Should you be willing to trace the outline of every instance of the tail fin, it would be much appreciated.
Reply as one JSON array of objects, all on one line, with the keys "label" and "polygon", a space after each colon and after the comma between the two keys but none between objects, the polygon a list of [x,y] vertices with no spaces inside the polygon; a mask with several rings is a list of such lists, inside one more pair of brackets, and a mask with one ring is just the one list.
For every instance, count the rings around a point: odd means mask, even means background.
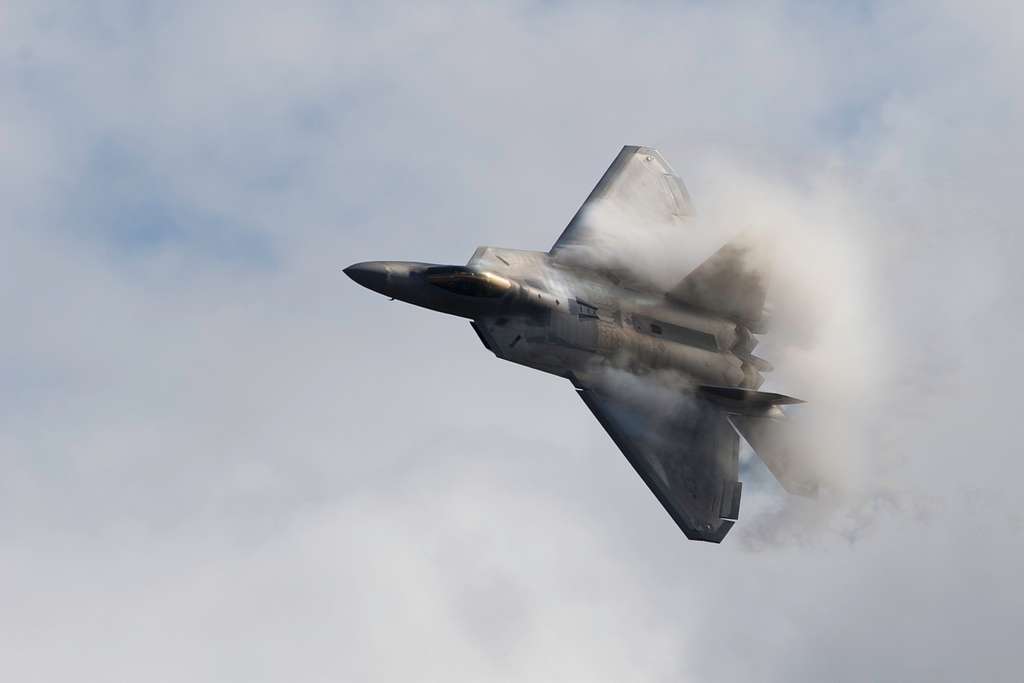
[{"label": "tail fin", "polygon": [[814,464],[789,432],[787,422],[778,408],[771,410],[774,416],[767,413],[761,416],[732,414],[728,416],[729,421],[765,464],[786,491],[792,494],[804,496],[813,496],[817,493],[819,480]]},{"label": "tail fin", "polygon": [[750,235],[744,235],[726,244],[684,278],[668,293],[668,297],[678,302],[723,315],[757,332],[763,330],[764,306],[770,267],[770,259],[765,247],[755,244]]},{"label": "tail fin", "polygon": [[757,391],[745,388],[703,385],[698,387],[699,393],[714,403],[726,414],[729,421],[735,429],[758,455],[786,491],[790,493],[805,496],[814,496],[818,487],[818,473],[807,449],[780,406],[804,403],[802,400],[776,393]]}]

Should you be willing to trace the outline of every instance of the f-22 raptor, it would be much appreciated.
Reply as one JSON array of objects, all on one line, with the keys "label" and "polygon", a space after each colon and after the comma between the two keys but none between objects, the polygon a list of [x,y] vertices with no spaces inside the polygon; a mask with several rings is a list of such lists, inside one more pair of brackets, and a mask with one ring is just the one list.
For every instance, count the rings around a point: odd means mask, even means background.
[{"label": "f-22 raptor", "polygon": [[685,185],[655,148],[628,146],[623,148],[548,253],[480,246],[465,266],[393,261],[358,262],[343,271],[357,283],[394,299],[468,319],[484,346],[500,358],[566,378],[688,539],[720,543],[738,518],[742,486],[738,478],[739,434],[753,448],[788,492],[809,495],[816,485],[787,453],[783,405],[803,402],[780,394],[758,391],[771,364],[752,354],[768,318],[765,311],[767,272],[754,257],[756,249],[742,237],[727,243],[666,291],[637,276],[645,265],[616,258],[617,245],[633,244],[648,230],[694,231],[693,210]]}]

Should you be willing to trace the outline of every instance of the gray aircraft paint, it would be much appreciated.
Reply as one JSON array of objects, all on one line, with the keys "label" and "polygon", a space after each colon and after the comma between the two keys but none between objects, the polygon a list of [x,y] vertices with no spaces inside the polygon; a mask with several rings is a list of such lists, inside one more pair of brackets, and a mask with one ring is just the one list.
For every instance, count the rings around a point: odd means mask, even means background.
[{"label": "gray aircraft paint", "polygon": [[751,354],[765,325],[765,295],[768,270],[763,245],[755,248],[747,238],[734,239],[671,287],[664,288],[646,271],[642,251],[627,249],[636,234],[646,235],[643,248],[658,248],[657,234],[694,228],[691,200],[685,187],[656,149],[628,146],[622,150],[548,253],[480,246],[465,266],[386,261],[357,263],[344,270],[355,282],[389,297],[468,319],[485,346],[500,358],[571,380],[580,396],[688,538],[720,543],[738,517],[741,489],[738,479],[738,434],[742,434],[789,491],[809,495],[815,487],[804,469],[786,460],[783,405],[798,400],[757,391],[771,364]]}]

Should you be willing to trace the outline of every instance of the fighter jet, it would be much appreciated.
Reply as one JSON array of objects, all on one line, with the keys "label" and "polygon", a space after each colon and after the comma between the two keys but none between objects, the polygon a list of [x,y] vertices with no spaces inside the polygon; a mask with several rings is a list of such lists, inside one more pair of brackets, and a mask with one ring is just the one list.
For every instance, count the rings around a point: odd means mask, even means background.
[{"label": "fighter jet", "polygon": [[783,395],[758,391],[771,364],[751,354],[768,322],[765,310],[767,271],[755,257],[758,249],[742,236],[726,244],[667,289],[643,278],[644,264],[621,258],[616,245],[634,244],[645,231],[676,230],[683,236],[696,229],[689,193],[666,161],[653,147],[624,147],[548,253],[480,246],[465,266],[391,261],[358,262],[343,271],[358,284],[391,298],[467,319],[485,347],[501,359],[566,378],[688,539],[720,543],[738,518],[742,485],[738,478],[739,434],[754,449],[788,492],[808,495],[816,486],[787,454],[783,405],[803,402]]}]

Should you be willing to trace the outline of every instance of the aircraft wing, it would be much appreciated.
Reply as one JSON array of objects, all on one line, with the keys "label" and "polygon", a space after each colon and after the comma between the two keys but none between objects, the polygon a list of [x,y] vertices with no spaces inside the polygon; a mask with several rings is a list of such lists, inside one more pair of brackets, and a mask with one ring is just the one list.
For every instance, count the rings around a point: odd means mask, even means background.
[{"label": "aircraft wing", "polygon": [[614,276],[617,268],[628,270],[628,263],[619,263],[613,258],[623,245],[634,242],[637,235],[644,235],[665,227],[672,229],[682,225],[693,213],[690,197],[682,181],[656,149],[625,145],[549,252],[555,260],[603,270]]},{"label": "aircraft wing", "polygon": [[738,517],[741,487],[738,477],[738,437],[722,410],[706,399],[695,396],[674,397],[668,401],[656,392],[637,391],[627,386],[625,390],[581,388],[578,393],[643,480],[689,539],[720,543]]}]

